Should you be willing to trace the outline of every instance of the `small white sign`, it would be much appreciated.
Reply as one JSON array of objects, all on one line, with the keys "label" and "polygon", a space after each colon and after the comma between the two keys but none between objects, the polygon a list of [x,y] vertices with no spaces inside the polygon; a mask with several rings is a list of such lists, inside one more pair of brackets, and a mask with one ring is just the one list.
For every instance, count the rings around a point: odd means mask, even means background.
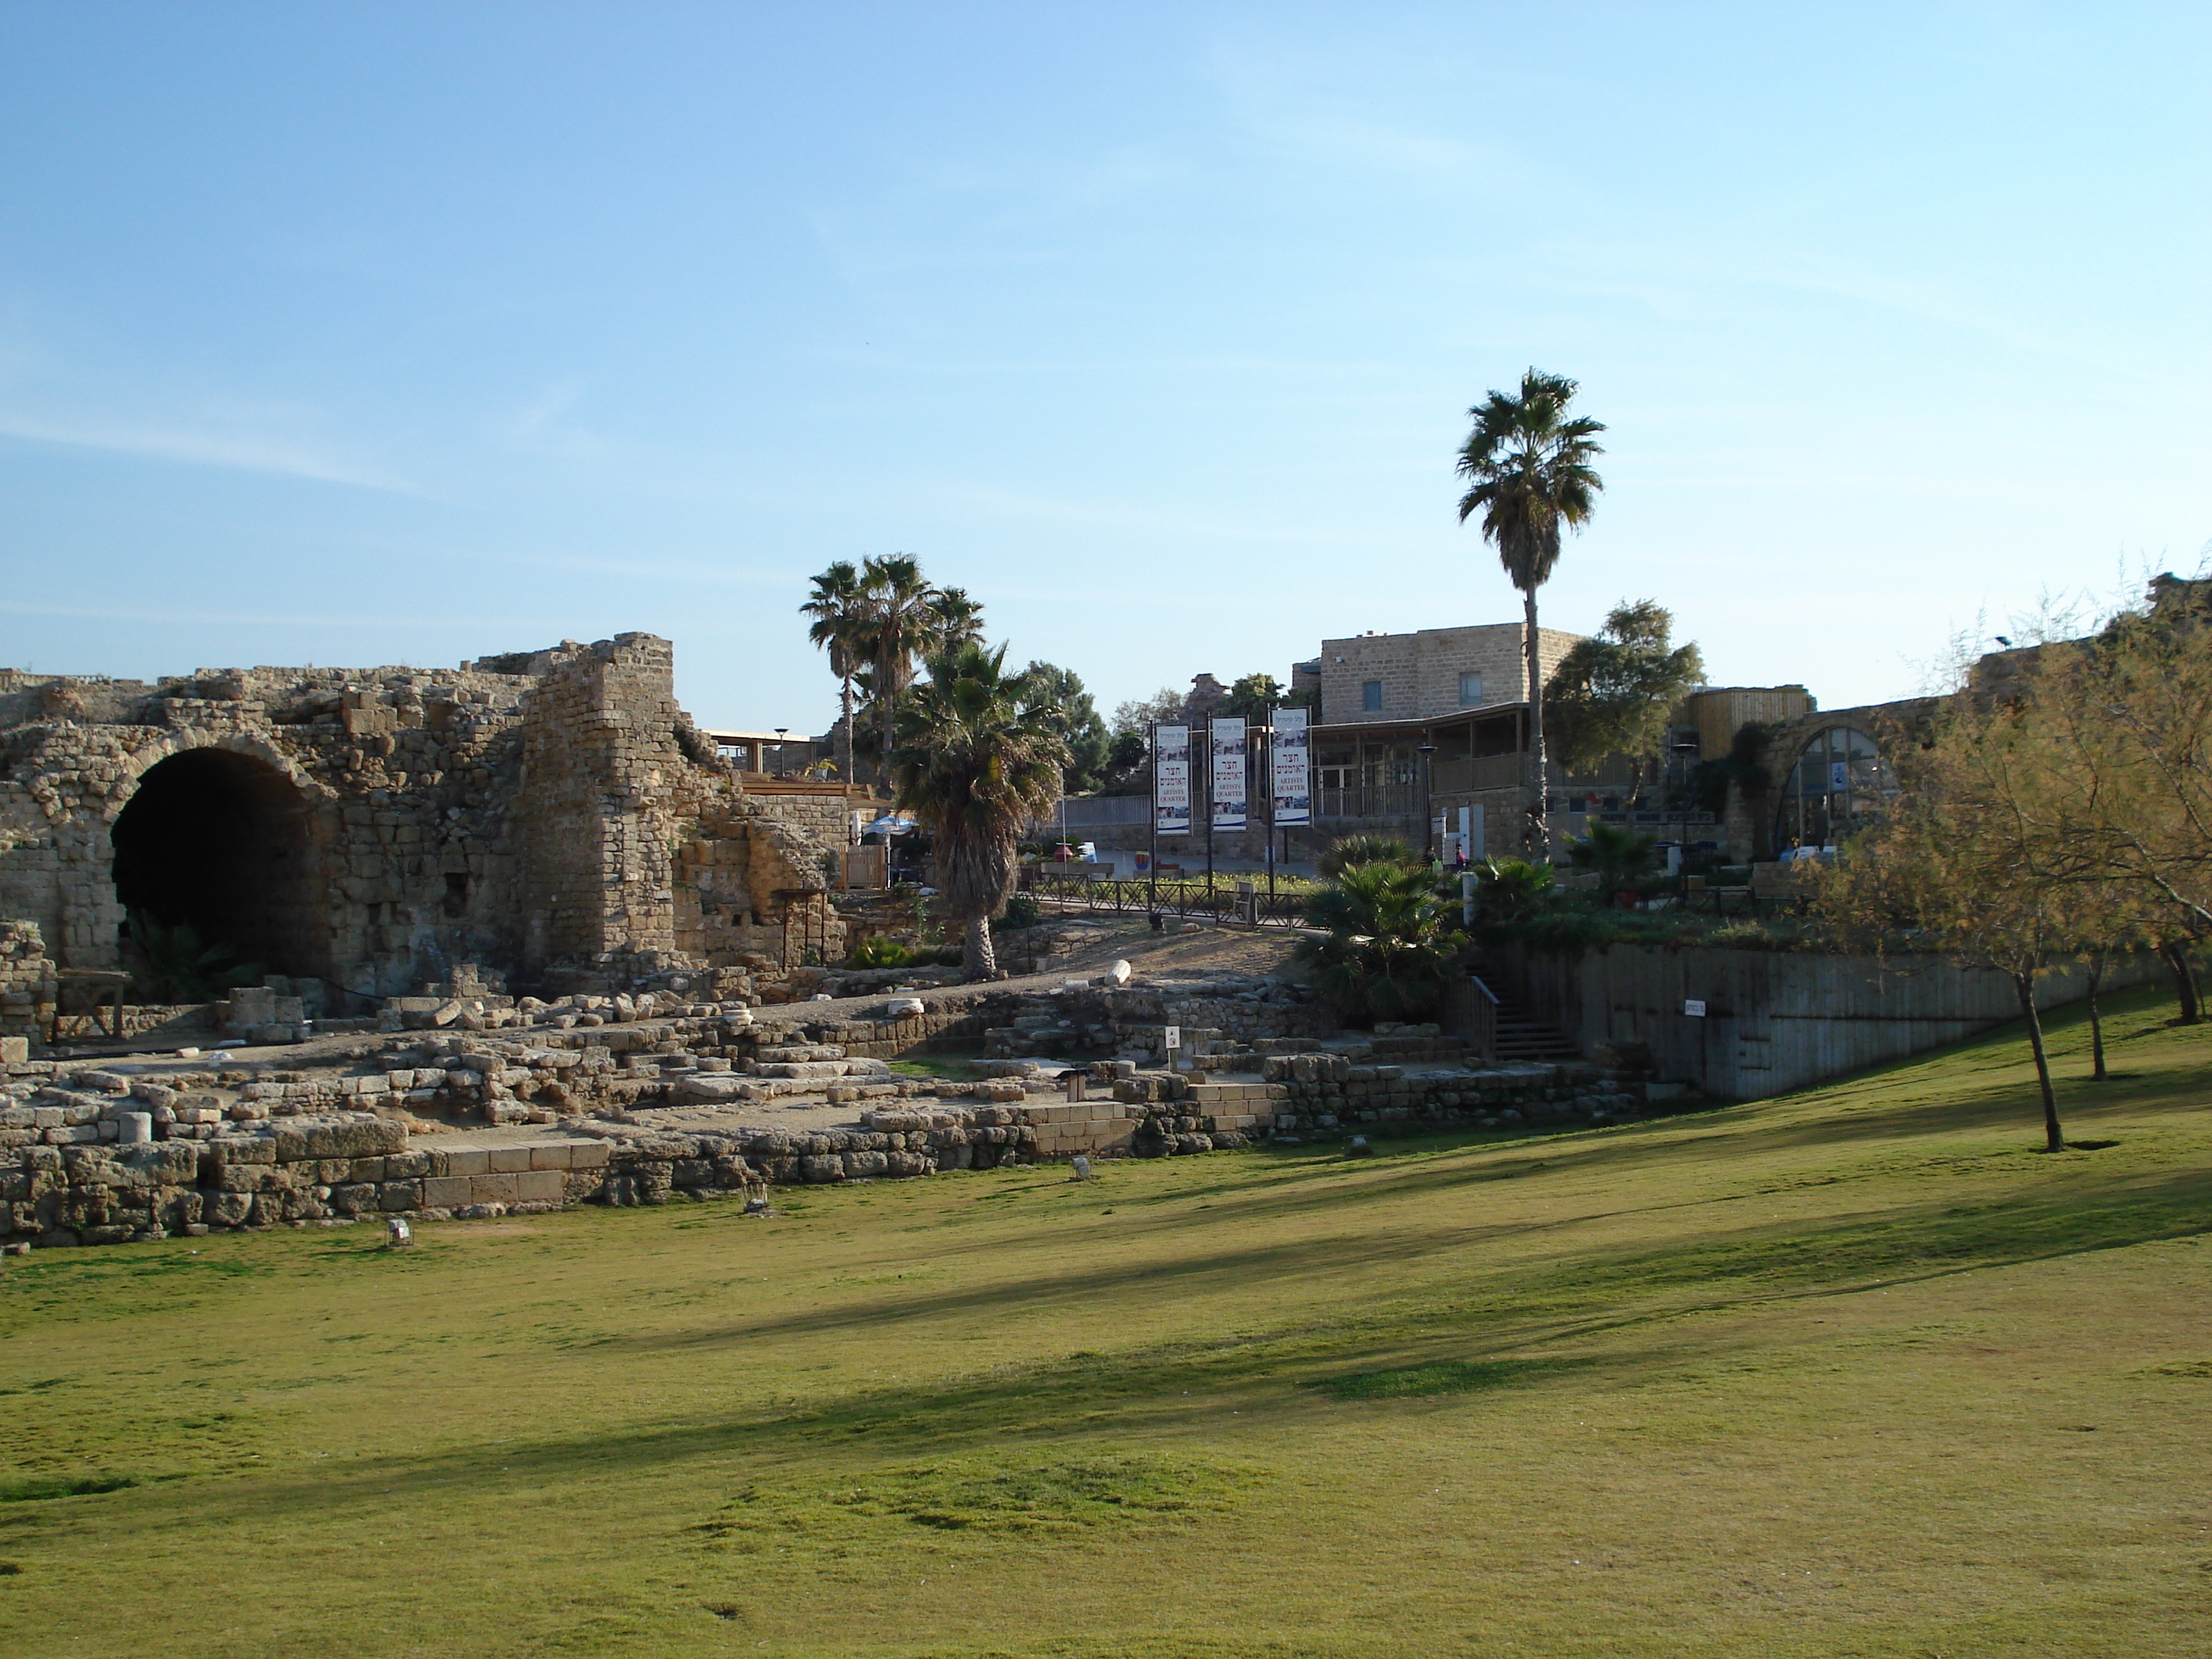
[{"label": "small white sign", "polygon": [[1179,1025],[1168,1025],[1164,1028],[1164,1047],[1169,1050],[1176,1050],[1181,1047],[1181,1032]]},{"label": "small white sign", "polygon": [[1703,1018],[1706,1017],[1707,1009],[1705,1001],[1702,1000],[1685,1000],[1683,1011],[1686,1017]]}]

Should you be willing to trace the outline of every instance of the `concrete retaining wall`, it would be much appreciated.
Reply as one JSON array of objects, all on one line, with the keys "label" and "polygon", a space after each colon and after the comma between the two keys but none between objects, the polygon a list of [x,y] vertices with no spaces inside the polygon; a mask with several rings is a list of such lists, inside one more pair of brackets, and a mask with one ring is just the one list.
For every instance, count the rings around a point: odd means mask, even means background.
[{"label": "concrete retaining wall", "polygon": [[[1606,1044],[1641,1044],[1650,1049],[1659,1079],[1690,1083],[1711,1097],[1741,1100],[1766,1098],[1862,1068],[1960,1042],[2020,1015],[2010,980],[1995,971],[1965,969],[1934,957],[1867,958],[1790,952],[1622,945],[1591,949],[1575,959],[1540,956],[1517,944],[1492,952],[1491,962],[1505,984],[1571,1036],[1586,1054]],[[2086,975],[2072,969],[2039,982],[2037,1005],[2047,1009],[2080,1000],[2086,994]],[[2160,972],[2155,961],[2136,958],[2107,972],[2106,985],[2114,989],[2154,981]],[[1702,1018],[1685,1013],[1692,1000],[1705,1004]]]}]

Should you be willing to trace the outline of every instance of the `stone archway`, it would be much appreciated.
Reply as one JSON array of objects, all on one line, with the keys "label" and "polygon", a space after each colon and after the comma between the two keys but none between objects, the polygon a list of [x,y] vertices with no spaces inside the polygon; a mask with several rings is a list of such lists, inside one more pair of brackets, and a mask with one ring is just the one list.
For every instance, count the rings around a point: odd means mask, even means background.
[{"label": "stone archway", "polygon": [[241,960],[289,976],[323,977],[330,974],[329,932],[307,803],[292,781],[268,762],[222,748],[196,748],[173,754],[146,769],[110,828],[117,902],[167,925],[189,924],[204,942],[226,945]]},{"label": "stone archway", "polygon": [[1893,775],[1875,733],[1856,718],[1817,718],[1772,763],[1772,842],[1778,853],[1799,846],[1812,848],[1831,846],[1864,826],[1869,816],[1897,792]]}]

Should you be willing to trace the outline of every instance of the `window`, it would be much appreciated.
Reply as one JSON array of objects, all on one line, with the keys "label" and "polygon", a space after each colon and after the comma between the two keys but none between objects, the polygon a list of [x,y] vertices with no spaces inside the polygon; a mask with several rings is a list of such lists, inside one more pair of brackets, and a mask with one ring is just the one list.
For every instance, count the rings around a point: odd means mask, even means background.
[{"label": "window", "polygon": [[1459,702],[1462,707],[1479,707],[1483,700],[1483,678],[1480,672],[1468,672],[1459,674]]},{"label": "window", "polygon": [[1363,682],[1362,691],[1362,708],[1364,712],[1380,712],[1382,708],[1382,684],[1378,679]]}]

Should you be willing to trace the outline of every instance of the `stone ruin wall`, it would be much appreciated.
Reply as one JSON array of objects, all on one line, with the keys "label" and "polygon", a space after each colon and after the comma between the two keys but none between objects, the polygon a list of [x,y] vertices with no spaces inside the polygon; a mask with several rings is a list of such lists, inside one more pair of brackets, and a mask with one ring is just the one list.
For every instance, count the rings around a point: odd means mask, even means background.
[{"label": "stone ruin wall", "polygon": [[[1482,1066],[1434,1026],[1401,1027],[1346,1041],[1316,1006],[1256,985],[1235,997],[1092,986],[1036,995],[977,988],[926,1002],[901,998],[864,1017],[757,1018],[744,1006],[659,1007],[651,996],[509,1031],[428,1029],[362,1045],[343,1073],[206,1056],[206,1069],[33,1061],[0,1070],[0,1237],[12,1247],[112,1243],[224,1228],[326,1225],[394,1216],[427,1221],[550,1209],[580,1202],[622,1205],[762,1195],[770,1185],[902,1177],[1071,1158],[1185,1155],[1313,1135],[1634,1117],[1644,1109],[1640,1080],[1592,1064]],[[811,1131],[687,1122],[685,1107],[718,1115],[820,1094],[860,1109],[857,1127]],[[417,1113],[558,1125],[559,1134],[472,1150],[443,1148]],[[1027,1054],[1042,1051],[1159,1053],[1163,1023],[1182,1024],[1188,1070],[1163,1071],[1123,1057],[1090,1062],[1082,1091]],[[896,1076],[878,1057],[981,1042],[996,1056],[973,1083]]]},{"label": "stone ruin wall", "polygon": [[[183,757],[210,788],[232,790],[258,838],[242,905],[270,971],[319,987],[329,1009],[454,981],[458,970],[574,990],[644,972],[726,965],[741,953],[831,960],[844,945],[823,864],[844,842],[842,796],[749,795],[674,701],[672,647],[648,634],[482,659],[455,671],[252,668],[203,672],[152,683],[0,672],[0,915],[35,927],[51,970],[125,966],[112,831],[155,769]],[[21,988],[0,985],[10,1030],[21,1030]]]}]

